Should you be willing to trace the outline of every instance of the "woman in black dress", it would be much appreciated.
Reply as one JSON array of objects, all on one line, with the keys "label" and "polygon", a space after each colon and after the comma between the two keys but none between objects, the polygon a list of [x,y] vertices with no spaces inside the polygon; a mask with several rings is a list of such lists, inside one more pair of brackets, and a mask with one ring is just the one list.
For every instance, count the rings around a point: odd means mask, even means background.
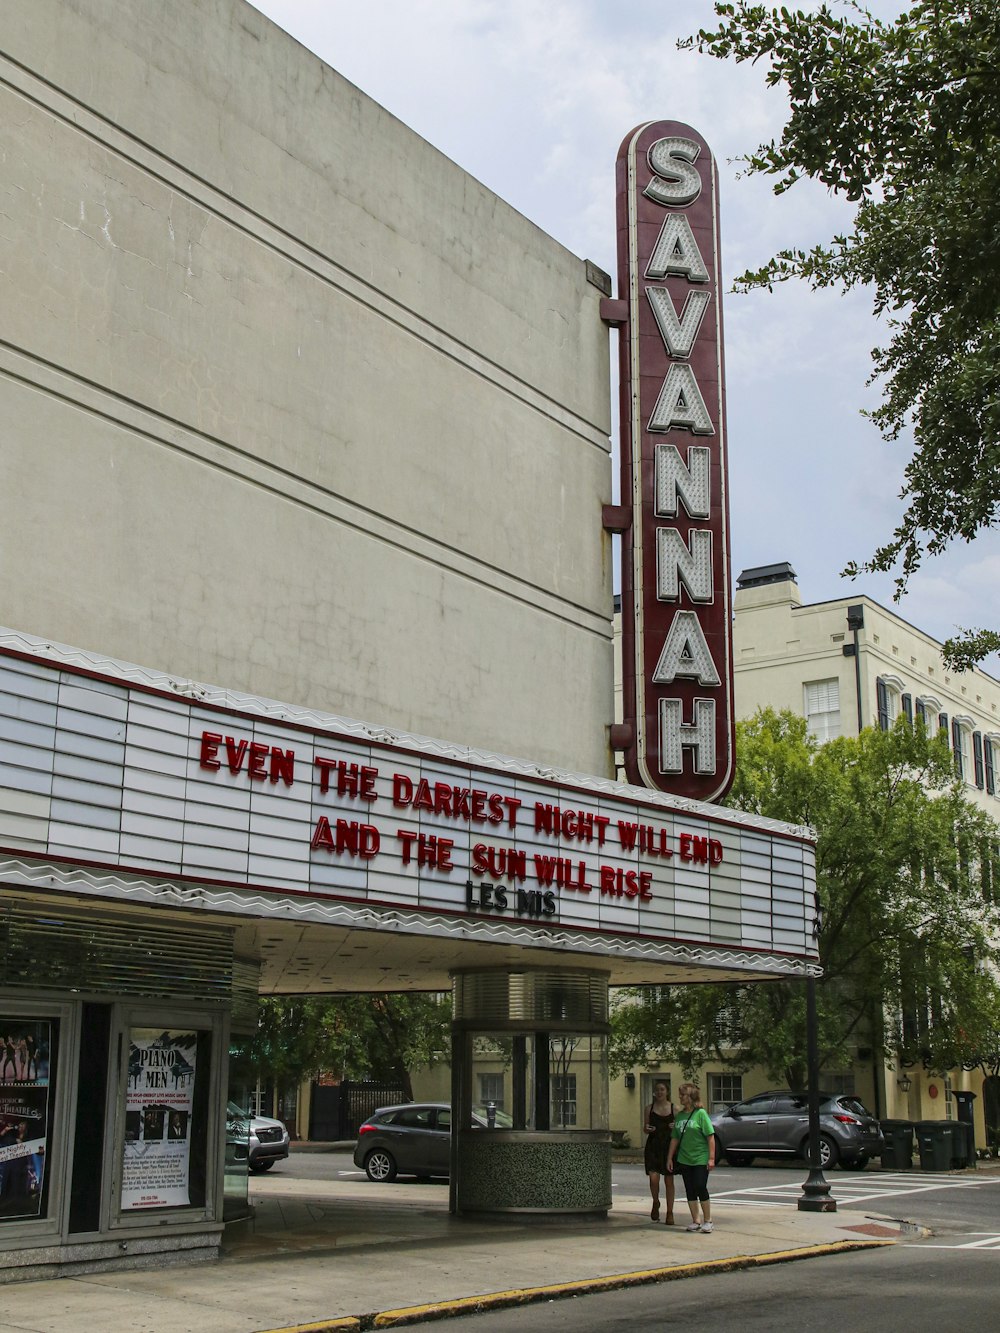
[{"label": "woman in black dress", "polygon": [[652,1222],[658,1222],[660,1214],[660,1184],[662,1176],[666,1205],[665,1225],[674,1225],[673,1211],[675,1194],[675,1182],[672,1174],[667,1172],[667,1160],[675,1114],[674,1108],[669,1098],[669,1090],[666,1081],[657,1081],[654,1085],[654,1096],[647,1113],[645,1128],[647,1135],[644,1152],[644,1166],[649,1182],[652,1201],[651,1216]]}]

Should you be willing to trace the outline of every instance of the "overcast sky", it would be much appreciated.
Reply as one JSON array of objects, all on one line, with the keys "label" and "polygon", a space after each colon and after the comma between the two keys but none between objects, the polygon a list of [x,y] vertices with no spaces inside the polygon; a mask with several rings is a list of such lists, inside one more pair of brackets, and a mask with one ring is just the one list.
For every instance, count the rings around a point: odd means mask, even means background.
[{"label": "overcast sky", "polygon": [[[738,158],[781,129],[785,104],[781,92],[765,88],[763,69],[676,51],[677,39],[713,22],[707,0],[374,0],[255,0],[258,9],[574,253],[615,275],[615,161],[622,138],[636,125],[654,119],[684,120],[705,136],[720,169],[723,271],[727,278],[762,263],[780,247],[824,241],[850,224],[850,211],[809,181],[776,199],[767,181],[740,179]],[[867,576],[853,583],[838,576],[849,559],[864,560],[891,532],[902,510],[898,498],[907,443],[886,444],[859,412],[879,399],[867,386],[871,349],[881,338],[865,293],[843,297],[786,284],[773,294],[728,295],[725,306],[732,557],[733,571],[787,559],[796,570],[804,602],[864,593],[891,607],[892,578]],[[992,534],[928,563],[897,610],[905,619],[941,640],[962,626],[1000,623],[995,589],[1000,581],[1000,534]],[[874,14],[889,20],[906,7],[897,0],[869,0]]]}]

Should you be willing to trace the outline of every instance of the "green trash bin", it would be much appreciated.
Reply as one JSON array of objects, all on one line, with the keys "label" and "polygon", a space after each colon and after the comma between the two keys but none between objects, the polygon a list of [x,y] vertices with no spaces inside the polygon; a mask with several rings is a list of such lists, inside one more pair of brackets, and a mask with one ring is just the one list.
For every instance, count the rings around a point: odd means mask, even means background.
[{"label": "green trash bin", "polygon": [[881,1124],[884,1140],[881,1158],[883,1168],[891,1170],[910,1169],[912,1165],[914,1126],[913,1122],[893,1120],[883,1120]]},{"label": "green trash bin", "polygon": [[952,1161],[952,1123],[941,1121],[925,1121],[917,1123],[916,1132],[919,1149],[921,1169],[929,1171],[950,1171]]}]

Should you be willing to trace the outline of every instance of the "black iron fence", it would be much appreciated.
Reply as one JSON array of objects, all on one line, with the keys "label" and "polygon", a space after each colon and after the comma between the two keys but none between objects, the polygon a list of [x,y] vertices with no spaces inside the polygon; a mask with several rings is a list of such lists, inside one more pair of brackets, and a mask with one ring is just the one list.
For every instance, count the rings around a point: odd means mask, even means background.
[{"label": "black iron fence", "polygon": [[358,1128],[376,1109],[408,1100],[405,1090],[399,1082],[371,1080],[359,1081],[345,1081],[335,1087],[313,1083],[310,1105],[309,1136],[311,1141],[332,1142],[357,1138]]}]

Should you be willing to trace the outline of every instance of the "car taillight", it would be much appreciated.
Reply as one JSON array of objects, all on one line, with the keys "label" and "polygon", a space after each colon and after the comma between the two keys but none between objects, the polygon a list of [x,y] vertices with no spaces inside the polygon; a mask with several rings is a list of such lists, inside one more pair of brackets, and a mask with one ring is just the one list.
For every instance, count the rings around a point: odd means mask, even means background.
[{"label": "car taillight", "polygon": [[850,1115],[834,1113],[833,1118],[839,1122],[846,1124],[860,1125],[861,1121]]},{"label": "car taillight", "polygon": [[365,1123],[361,1125],[358,1131],[359,1136],[364,1133],[373,1131],[378,1127],[371,1123]]}]

